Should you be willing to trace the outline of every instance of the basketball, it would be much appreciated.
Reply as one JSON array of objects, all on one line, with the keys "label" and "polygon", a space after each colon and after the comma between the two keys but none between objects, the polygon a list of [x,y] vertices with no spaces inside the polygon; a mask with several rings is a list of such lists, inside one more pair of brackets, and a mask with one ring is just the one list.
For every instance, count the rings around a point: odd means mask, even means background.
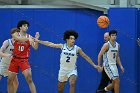
[{"label": "basketball", "polygon": [[100,28],[107,28],[110,23],[110,21],[108,17],[106,16],[101,16],[97,19],[97,23]]}]

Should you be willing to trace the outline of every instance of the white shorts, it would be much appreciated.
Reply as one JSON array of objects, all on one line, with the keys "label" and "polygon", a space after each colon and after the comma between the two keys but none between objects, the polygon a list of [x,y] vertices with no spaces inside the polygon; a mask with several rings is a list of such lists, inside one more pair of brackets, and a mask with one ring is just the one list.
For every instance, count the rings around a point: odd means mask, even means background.
[{"label": "white shorts", "polygon": [[110,79],[111,80],[116,80],[114,79],[119,78],[119,75],[118,70],[116,64],[110,65],[110,63],[109,65],[107,61],[104,66],[104,69],[106,73]]},{"label": "white shorts", "polygon": [[69,81],[67,80],[71,77],[69,76],[76,75],[77,77],[77,69],[72,70],[68,70],[61,69],[59,70],[58,79],[59,82],[64,82]]},{"label": "white shorts", "polygon": [[4,76],[4,77],[8,76],[8,72],[9,64],[5,64],[2,62],[0,62],[0,75]]}]

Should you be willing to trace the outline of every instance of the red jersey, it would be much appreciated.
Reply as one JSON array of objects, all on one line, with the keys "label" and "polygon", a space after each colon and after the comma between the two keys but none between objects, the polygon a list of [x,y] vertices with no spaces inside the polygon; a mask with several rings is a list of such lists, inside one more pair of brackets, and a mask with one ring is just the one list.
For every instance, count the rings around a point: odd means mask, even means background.
[{"label": "red jersey", "polygon": [[[30,41],[21,42],[17,41],[15,41],[14,44],[14,49],[13,53],[14,57],[21,58],[28,58],[30,54]],[[26,36],[28,39],[30,35],[26,34]],[[20,34],[19,35],[20,37]]]}]

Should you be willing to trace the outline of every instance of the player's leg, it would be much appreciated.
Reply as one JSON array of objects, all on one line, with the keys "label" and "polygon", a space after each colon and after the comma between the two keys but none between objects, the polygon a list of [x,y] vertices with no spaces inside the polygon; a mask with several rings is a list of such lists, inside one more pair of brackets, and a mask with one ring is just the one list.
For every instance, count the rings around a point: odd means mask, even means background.
[{"label": "player's leg", "polygon": [[64,90],[65,82],[58,82],[58,93],[64,93]]},{"label": "player's leg", "polygon": [[12,72],[9,72],[8,77],[8,93],[14,93],[14,88],[13,84],[14,80],[16,77],[16,73]]},{"label": "player's leg", "polygon": [[32,73],[30,68],[28,69],[27,69],[22,72],[29,86],[31,93],[36,93],[36,88],[34,83],[32,79]]},{"label": "player's leg", "polygon": [[9,67],[8,80],[8,93],[14,93],[14,87],[13,83],[15,79],[18,72],[18,68],[19,70],[18,65],[18,61],[16,59],[12,59]]},{"label": "player's leg", "polygon": [[[114,85],[111,91],[113,92],[111,93],[114,93]],[[114,81],[110,80],[110,84],[111,83]]]},{"label": "player's leg", "polygon": [[106,87],[106,88],[108,91],[113,89],[113,93],[119,93],[119,90],[120,82],[119,78],[117,78],[111,81],[113,82]]},{"label": "player's leg", "polygon": [[70,85],[70,93],[75,93],[75,88],[77,77],[77,76],[73,74],[74,75],[71,75],[69,79]]},{"label": "player's leg", "polygon": [[58,76],[58,93],[64,93],[64,90],[65,84],[68,79],[68,77],[66,76],[68,72],[67,71],[60,68]]},{"label": "player's leg", "polygon": [[120,93],[120,79],[119,78],[115,78],[117,79],[113,80],[114,84],[114,93]]},{"label": "player's leg", "polygon": [[75,88],[77,77],[77,69],[75,69],[71,71],[68,75],[70,86],[70,93],[75,93]]},{"label": "player's leg", "polygon": [[[28,59],[21,59],[21,62],[20,60],[19,65],[24,76],[29,86],[31,93],[36,93],[36,88],[34,83],[32,79],[32,74],[29,62],[28,63]],[[23,63],[23,61],[24,61],[24,62]]]},{"label": "player's leg", "polygon": [[19,82],[18,81],[17,74],[13,82],[14,90],[13,88],[14,92],[15,93],[16,93],[18,88]]},{"label": "player's leg", "polygon": [[98,93],[98,90],[104,89],[108,84],[110,80],[105,71],[104,72],[104,68],[103,68],[101,80],[100,84],[96,92],[97,93]]}]

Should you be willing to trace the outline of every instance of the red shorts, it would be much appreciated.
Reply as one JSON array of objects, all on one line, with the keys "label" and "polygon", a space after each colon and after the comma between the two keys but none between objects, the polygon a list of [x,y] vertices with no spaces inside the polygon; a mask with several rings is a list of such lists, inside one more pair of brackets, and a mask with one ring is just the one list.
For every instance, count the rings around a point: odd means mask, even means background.
[{"label": "red shorts", "polygon": [[28,58],[25,59],[13,58],[12,59],[8,70],[11,72],[13,72],[18,73],[19,69],[20,68],[22,72],[25,70],[30,68],[30,65],[28,61]]}]

